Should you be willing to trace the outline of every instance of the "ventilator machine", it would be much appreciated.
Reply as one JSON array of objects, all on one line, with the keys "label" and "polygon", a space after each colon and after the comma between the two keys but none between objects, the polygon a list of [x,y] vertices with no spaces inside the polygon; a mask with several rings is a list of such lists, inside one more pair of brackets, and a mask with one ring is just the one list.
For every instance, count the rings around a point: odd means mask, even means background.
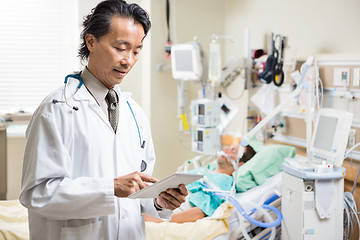
[{"label": "ventilator machine", "polygon": [[318,113],[307,157],[298,157],[291,159],[286,159],[283,164],[282,197],[282,205],[281,210],[283,215],[282,228],[282,239],[303,239],[307,240],[328,239],[343,239],[344,185],[345,170],[342,166],[344,158],[353,115],[345,111],[334,109],[320,109]]}]

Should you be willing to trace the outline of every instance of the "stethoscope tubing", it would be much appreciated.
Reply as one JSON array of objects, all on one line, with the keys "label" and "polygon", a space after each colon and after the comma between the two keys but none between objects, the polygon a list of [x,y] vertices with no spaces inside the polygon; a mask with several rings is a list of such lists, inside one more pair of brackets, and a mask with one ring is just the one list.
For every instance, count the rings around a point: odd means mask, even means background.
[{"label": "stethoscope tubing", "polygon": [[[58,103],[64,103],[71,108],[76,111],[79,109],[79,108],[75,106],[71,106],[68,104],[68,100],[69,100],[75,96],[75,95],[82,86],[84,82],[80,75],[82,73],[81,72],[74,74],[70,74],[65,77],[64,83],[63,96],[64,100],[62,101],[54,99],[53,100],[52,102],[55,104]],[[80,82],[79,83],[75,92],[68,98],[66,96],[66,88],[69,78],[74,78],[78,80]],[[144,148],[145,144],[145,140],[143,143],[141,136],[139,125],[132,108],[128,100],[126,100],[126,102],[129,108],[132,115],[137,128],[140,145],[141,148]],[[119,93],[123,96],[122,92]]]}]

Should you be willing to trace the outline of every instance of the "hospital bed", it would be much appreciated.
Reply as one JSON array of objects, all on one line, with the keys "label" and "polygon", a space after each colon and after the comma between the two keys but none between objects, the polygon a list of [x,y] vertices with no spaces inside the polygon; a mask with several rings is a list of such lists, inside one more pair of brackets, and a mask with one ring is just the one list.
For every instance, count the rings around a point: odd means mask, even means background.
[{"label": "hospital bed", "polygon": [[[148,240],[155,240],[164,239],[168,240],[181,239],[194,239],[205,240],[212,239],[216,240],[241,239],[245,233],[253,239],[268,239],[270,234],[270,229],[265,229],[257,227],[253,224],[246,221],[241,221],[237,210],[227,201],[217,209],[213,215],[193,222],[178,224],[180,223],[164,222],[160,223],[146,222],[146,232]],[[239,176],[237,176],[237,190],[241,190],[241,193],[237,193],[235,197],[247,213],[254,207],[248,203],[256,203],[263,202],[275,193],[280,194],[280,188],[282,172],[281,171],[281,164],[286,157],[295,157],[295,148],[282,145],[265,146],[248,162],[239,169]],[[281,203],[281,198],[280,198],[271,203],[275,208],[280,209]],[[280,225],[274,231],[277,239],[279,239]],[[255,219],[263,221],[263,217],[259,215]],[[272,212],[271,214],[273,219],[277,218]]]}]

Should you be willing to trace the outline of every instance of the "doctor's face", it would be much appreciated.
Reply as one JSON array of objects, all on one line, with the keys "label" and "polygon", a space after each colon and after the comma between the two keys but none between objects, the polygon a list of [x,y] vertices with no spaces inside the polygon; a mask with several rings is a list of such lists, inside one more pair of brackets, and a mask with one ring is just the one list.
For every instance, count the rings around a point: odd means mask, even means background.
[{"label": "doctor's face", "polygon": [[90,52],[88,63],[88,67],[89,71],[109,89],[113,88],[117,84],[121,83],[123,79],[131,69],[137,61],[139,56],[140,51],[142,48],[145,35],[142,25],[136,22],[132,19],[123,18],[118,16],[113,16],[111,20],[111,29],[107,34],[96,39],[93,35],[89,34],[85,36],[87,46]]}]

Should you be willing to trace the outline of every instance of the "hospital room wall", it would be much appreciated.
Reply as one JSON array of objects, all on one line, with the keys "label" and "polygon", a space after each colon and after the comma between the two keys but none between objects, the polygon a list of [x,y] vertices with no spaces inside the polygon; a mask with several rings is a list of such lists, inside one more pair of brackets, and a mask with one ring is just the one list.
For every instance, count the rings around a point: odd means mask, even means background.
[{"label": "hospital room wall", "polygon": [[[359,45],[360,39],[360,32],[356,30],[360,21],[360,15],[357,13],[360,8],[360,2],[357,0],[341,1],[343,0],[327,0],[315,1],[307,0],[303,1],[299,0],[295,1],[277,0],[272,1],[262,0],[244,0],[240,1],[234,0],[225,0],[225,33],[238,35],[239,41],[239,46],[243,44],[243,31],[234,31],[234,29],[243,29],[247,27],[251,29],[251,46],[253,49],[266,48],[267,46],[265,39],[266,34],[274,33],[283,35],[288,37],[289,45],[297,48],[297,57],[306,57],[310,55],[333,53],[350,54],[355,53],[360,54],[360,49]],[[243,48],[237,49],[233,49],[230,44],[226,46],[227,53],[236,53],[240,56],[244,54]]]}]

